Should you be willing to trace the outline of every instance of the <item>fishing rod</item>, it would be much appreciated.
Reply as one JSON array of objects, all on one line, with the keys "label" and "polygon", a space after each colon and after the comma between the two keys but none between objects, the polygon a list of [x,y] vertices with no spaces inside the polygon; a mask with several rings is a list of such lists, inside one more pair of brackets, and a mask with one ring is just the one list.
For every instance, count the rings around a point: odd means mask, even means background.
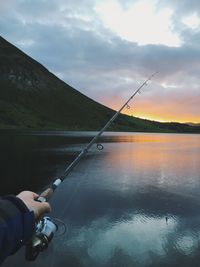
[{"label": "fishing rod", "polygon": [[[135,91],[131,96],[122,106],[112,117],[98,133],[92,139],[86,146],[69,165],[65,170],[60,178],[57,178],[50,186],[50,187],[43,191],[37,199],[37,201],[42,202],[48,202],[57,188],[64,180],[73,169],[88,152],[94,143],[97,143],[97,147],[99,150],[103,150],[103,145],[96,142],[103,133],[114,121],[125,107],[130,108],[129,103],[135,96],[137,94],[141,92],[140,90],[158,73],[156,71],[142,83]],[[31,261],[35,260],[39,253],[47,248],[54,235],[58,228],[56,224],[50,217],[44,217],[37,223],[35,231],[31,239],[26,246],[26,260]]]}]

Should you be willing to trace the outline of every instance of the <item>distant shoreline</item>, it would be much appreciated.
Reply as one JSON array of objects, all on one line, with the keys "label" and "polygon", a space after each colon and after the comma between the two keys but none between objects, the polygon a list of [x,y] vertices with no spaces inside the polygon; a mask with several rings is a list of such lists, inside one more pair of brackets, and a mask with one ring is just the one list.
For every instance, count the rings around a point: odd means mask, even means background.
[{"label": "distant shoreline", "polygon": [[[51,133],[56,132],[77,132],[99,132],[100,129],[63,129],[59,128],[55,129],[42,128],[44,129],[22,128],[1,128],[0,126],[0,133],[22,133],[33,133],[33,134],[38,132],[42,133],[43,132],[47,132]],[[169,131],[153,131],[155,130],[149,131],[137,130],[133,131],[115,130],[108,130],[104,132],[107,133],[162,133],[167,134],[165,133],[174,134],[200,134],[200,132],[181,132]]]}]

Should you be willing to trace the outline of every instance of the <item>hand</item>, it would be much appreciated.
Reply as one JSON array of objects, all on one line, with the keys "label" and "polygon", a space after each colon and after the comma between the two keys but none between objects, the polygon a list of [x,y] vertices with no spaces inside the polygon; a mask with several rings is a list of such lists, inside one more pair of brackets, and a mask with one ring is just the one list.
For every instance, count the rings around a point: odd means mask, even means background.
[{"label": "hand", "polygon": [[50,207],[49,203],[45,202],[42,202],[42,203],[35,200],[39,195],[36,194],[36,193],[29,191],[24,191],[17,195],[18,199],[19,198],[23,201],[29,210],[34,212],[36,220],[37,220],[41,219],[44,215],[44,214],[49,212],[51,211],[51,207]]}]

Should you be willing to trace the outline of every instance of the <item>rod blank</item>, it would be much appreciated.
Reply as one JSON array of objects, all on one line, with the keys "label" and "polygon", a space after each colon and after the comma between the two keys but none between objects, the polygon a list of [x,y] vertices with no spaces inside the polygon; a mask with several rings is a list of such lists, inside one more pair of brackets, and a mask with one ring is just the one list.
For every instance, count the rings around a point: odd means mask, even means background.
[{"label": "rod blank", "polygon": [[112,123],[119,115],[121,112],[125,107],[129,107],[129,102],[134,98],[137,93],[141,93],[141,89],[146,85],[148,85],[148,81],[149,81],[158,73],[156,72],[155,72],[139,86],[131,96],[122,106],[118,111],[117,110],[113,116],[97,134],[97,135],[92,138],[92,139],[88,144],[67,167],[64,172],[62,176],[58,179],[56,179],[50,187],[43,192],[38,199],[39,199],[39,201],[41,196],[42,203],[44,200],[48,201],[51,197],[56,189],[61,183],[68,175],[72,170],[88,152],[89,150],[92,146],[98,139],[103,133]]}]

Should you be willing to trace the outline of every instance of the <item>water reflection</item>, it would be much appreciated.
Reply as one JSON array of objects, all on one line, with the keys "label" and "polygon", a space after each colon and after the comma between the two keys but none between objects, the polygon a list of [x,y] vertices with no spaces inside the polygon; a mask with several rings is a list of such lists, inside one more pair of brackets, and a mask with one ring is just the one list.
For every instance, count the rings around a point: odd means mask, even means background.
[{"label": "water reflection", "polygon": [[[163,218],[146,218],[140,215],[136,215],[127,221],[119,221],[112,225],[107,229],[101,229],[102,222],[99,221],[100,225],[95,225],[92,229],[94,242],[92,242],[88,248],[88,254],[95,264],[102,263],[102,265],[111,261],[117,256],[115,254],[118,250],[127,255],[129,259],[133,259],[134,261],[143,265],[144,264],[150,261],[150,254],[152,253],[157,254],[159,258],[165,254],[163,245],[164,245],[166,236],[173,231],[176,226],[176,221],[172,218],[167,228]],[[89,235],[88,231],[91,231],[91,227],[90,229],[85,229],[72,241],[77,243],[81,240],[85,239]]]},{"label": "water reflection", "polygon": [[[23,260],[23,250],[6,261],[3,266],[39,266],[87,266],[107,267],[114,266],[198,266],[200,258],[200,168],[199,160],[200,156],[200,135],[145,134],[108,133],[102,139],[105,149],[100,152],[94,148],[69,176],[55,194],[52,200],[53,211],[51,216],[61,218],[68,225],[68,233],[63,236],[55,238],[49,249],[41,255],[36,262],[30,264]],[[91,136],[85,133],[53,133],[41,133],[15,136],[4,149],[8,162],[16,161],[20,165],[25,158],[26,166],[17,169],[16,182],[21,183],[17,178],[24,173],[24,169],[35,170],[36,177],[44,177],[42,185],[49,183],[48,177],[52,177],[62,172],[68,162],[74,158]],[[40,180],[33,182],[41,189]],[[4,140],[4,145],[9,139],[8,135]],[[28,178],[30,182],[33,178],[30,174]],[[34,163],[32,159],[38,159]],[[10,155],[10,151],[15,154]]]}]

